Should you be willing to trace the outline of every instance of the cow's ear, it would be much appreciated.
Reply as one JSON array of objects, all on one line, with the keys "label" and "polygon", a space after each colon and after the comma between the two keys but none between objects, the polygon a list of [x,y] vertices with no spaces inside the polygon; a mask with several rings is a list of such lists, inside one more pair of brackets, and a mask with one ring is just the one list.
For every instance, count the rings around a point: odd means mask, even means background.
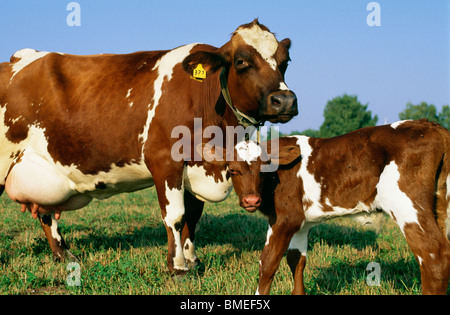
[{"label": "cow's ear", "polygon": [[182,64],[183,68],[186,72],[192,76],[194,71],[198,66],[200,64],[202,68],[206,71],[206,75],[213,73],[220,69],[222,67],[226,65],[226,61],[223,55],[219,53],[202,51],[198,51],[191,54],[184,59]]},{"label": "cow's ear", "polygon": [[280,43],[280,44],[284,46],[289,50],[291,46],[291,40],[288,38],[283,39]]}]

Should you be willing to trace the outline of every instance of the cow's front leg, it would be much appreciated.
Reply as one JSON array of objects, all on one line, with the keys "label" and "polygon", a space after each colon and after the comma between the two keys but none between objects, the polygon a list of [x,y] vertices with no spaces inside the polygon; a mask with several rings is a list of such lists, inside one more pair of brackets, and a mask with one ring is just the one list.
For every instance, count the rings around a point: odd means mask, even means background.
[{"label": "cow's front leg", "polygon": [[61,234],[58,226],[58,222],[55,218],[55,214],[53,211],[52,213],[40,214],[38,216],[41,225],[43,229],[50,246],[52,252],[54,261],[63,261],[68,258],[71,261],[79,261],[78,258],[69,251],[69,247],[64,240]]},{"label": "cow's front leg", "polygon": [[287,218],[277,218],[277,222],[271,226],[269,226],[266,242],[261,255],[258,288],[256,294],[269,295],[271,286],[275,274],[282,258],[287,249],[292,237],[299,227],[289,223],[293,222]]},{"label": "cow's front leg", "polygon": [[186,189],[184,193],[185,217],[185,224],[182,233],[182,238],[181,242],[183,245],[183,249],[187,264],[189,268],[195,268],[200,262],[196,254],[195,247],[195,234],[196,226],[203,212],[204,202],[199,200],[188,191]]},{"label": "cow's front leg", "polygon": [[181,232],[185,224],[184,190],[182,170],[177,178],[177,176],[170,177],[156,178],[155,183],[163,221],[166,229],[168,241],[168,265],[169,271],[177,275],[185,274],[188,270],[184,256],[181,240]]},{"label": "cow's front leg", "polygon": [[167,202],[164,209],[162,209],[163,218],[168,237],[168,266],[170,271],[178,275],[181,274],[185,274],[188,270],[185,259],[181,239],[181,231],[185,224],[185,216],[184,197],[183,199],[184,192],[183,185],[179,188],[170,188],[166,182],[165,195]]}]

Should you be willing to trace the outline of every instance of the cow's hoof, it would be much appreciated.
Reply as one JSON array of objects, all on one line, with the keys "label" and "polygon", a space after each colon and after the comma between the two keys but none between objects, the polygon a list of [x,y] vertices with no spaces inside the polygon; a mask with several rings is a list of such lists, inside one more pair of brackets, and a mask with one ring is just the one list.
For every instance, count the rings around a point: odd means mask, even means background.
[{"label": "cow's hoof", "polygon": [[201,263],[199,259],[197,258],[193,261],[187,259],[186,261],[187,265],[187,266],[190,270],[194,270],[195,269],[199,266],[200,266]]},{"label": "cow's hoof", "polygon": [[62,255],[58,252],[59,253],[53,253],[53,261],[57,263],[66,262],[75,262],[80,263],[80,260],[72,253],[67,249],[65,249]]}]

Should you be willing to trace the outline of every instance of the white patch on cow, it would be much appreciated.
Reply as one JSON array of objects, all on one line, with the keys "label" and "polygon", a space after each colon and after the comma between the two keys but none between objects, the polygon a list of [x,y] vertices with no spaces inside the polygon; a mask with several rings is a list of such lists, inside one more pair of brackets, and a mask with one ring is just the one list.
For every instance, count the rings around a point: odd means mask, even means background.
[{"label": "white patch on cow", "polygon": [[29,147],[23,151],[23,155],[20,162],[14,166],[8,176],[6,183],[6,190],[9,197],[13,200],[17,200],[23,202],[33,202],[42,205],[57,205],[65,201],[75,193],[71,188],[71,184],[68,179],[55,168],[54,165],[35,152],[33,148]]},{"label": "white patch on cow", "polygon": [[333,209],[333,211],[324,211],[319,214],[313,221],[318,221],[331,219],[337,217],[353,215],[357,218],[365,218],[367,222],[367,220],[370,216],[363,215],[360,213],[364,212],[369,213],[375,210],[372,206],[367,205],[360,200],[354,208],[344,208],[337,206],[332,205],[328,198],[325,199],[325,204]]},{"label": "white patch on cow", "polygon": [[142,148],[142,155],[148,138],[148,133],[150,126],[152,120],[153,120],[157,106],[162,95],[162,88],[164,81],[169,82],[172,78],[173,70],[176,65],[180,63],[189,55],[192,48],[199,44],[197,43],[179,47],[168,52],[157,61],[152,71],[158,71],[158,76],[154,82],[154,94],[153,99],[148,106],[149,109],[145,126],[143,132],[139,136],[139,140],[141,140],[144,144]]},{"label": "white patch on cow", "polygon": [[132,93],[133,88],[130,88],[127,92],[126,99],[128,100],[128,104],[131,108],[133,106],[134,102],[130,101],[129,98],[131,95],[131,91]]},{"label": "white patch on cow", "polygon": [[308,235],[309,231],[314,225],[315,224],[306,224],[302,227],[301,227],[299,231],[294,234],[289,244],[289,245],[288,249],[292,250],[297,249],[303,256],[307,256],[308,239]]},{"label": "white patch on cow", "polygon": [[278,42],[274,35],[268,31],[262,30],[256,23],[250,28],[240,28],[235,32],[241,36],[245,43],[255,48],[256,50],[266,62],[268,62],[272,69],[275,70],[277,69],[277,61],[273,58],[278,48]]},{"label": "white patch on cow", "polygon": [[60,234],[58,231],[58,222],[55,218],[55,214],[53,212],[51,215],[52,224],[51,222],[51,233],[52,237],[58,241],[59,242],[61,242],[62,239]]},{"label": "white patch on cow", "polygon": [[420,226],[417,215],[417,211],[414,206],[411,200],[404,192],[400,190],[398,183],[400,176],[397,164],[392,160],[384,169],[380,176],[379,181],[376,187],[377,189],[377,195],[374,201],[374,206],[383,210],[389,214],[398,224],[403,234],[404,234],[404,228],[406,223],[416,223]]},{"label": "white patch on cow", "polygon": [[17,73],[18,73],[24,68],[36,60],[43,57],[48,54],[50,53],[48,52],[43,52],[45,51],[37,52],[36,50],[27,48],[18,51],[12,56],[16,57],[14,58],[21,59],[16,62],[11,64],[12,66],[12,75],[10,79],[10,84]]},{"label": "white patch on cow", "polygon": [[303,203],[312,203],[308,208],[304,208],[306,219],[311,222],[313,222],[315,218],[319,217],[323,214],[322,207],[320,204],[321,191],[321,187],[320,183],[315,180],[314,175],[310,173],[307,169],[309,163],[309,159],[312,153],[312,148],[309,144],[309,137],[305,136],[296,136],[297,140],[297,145],[299,145],[301,152],[301,166],[297,174],[297,177],[303,179],[304,194],[303,199]]},{"label": "white patch on cow", "polygon": [[269,225],[267,233],[266,238],[265,246],[269,245],[270,239],[273,233],[273,231],[270,225]]},{"label": "white patch on cow", "polygon": [[423,262],[423,260],[421,256],[417,256],[420,267],[421,266]]},{"label": "white patch on cow", "polygon": [[280,86],[279,89],[282,90],[290,90],[286,84],[284,83],[286,82],[280,82]]},{"label": "white patch on cow", "polygon": [[5,124],[5,115],[7,108],[7,103],[2,107],[0,107],[0,168],[0,185],[4,185],[6,177],[10,168],[11,164],[14,160],[14,156],[19,152],[19,153],[24,149],[23,143],[19,143],[19,144],[11,142],[6,136],[9,129]]},{"label": "white patch on cow", "polygon": [[[153,178],[146,165],[143,161],[137,162],[139,163],[128,164],[124,166],[118,166],[113,163],[109,167],[111,168],[106,172],[102,171],[94,175],[84,174],[78,170],[77,165],[63,166],[58,162],[56,166],[70,179],[73,184],[73,189],[78,192],[87,194],[97,199],[104,199],[123,192],[132,192],[153,186],[154,184]],[[102,182],[106,185],[106,189],[96,189],[96,185],[100,182]]]},{"label": "white patch on cow", "polygon": [[131,92],[133,89],[134,88],[130,88],[127,92],[126,98],[129,98],[131,96]]},{"label": "white patch on cow", "polygon": [[195,250],[195,246],[193,242],[188,238],[187,238],[183,246],[183,252],[185,259],[190,261],[193,262],[197,259],[197,256]]},{"label": "white patch on cow", "polygon": [[171,228],[174,238],[175,245],[174,268],[180,270],[187,270],[187,268],[183,252],[183,247],[181,244],[181,236],[180,231],[177,231],[175,225],[181,222],[182,218],[185,213],[183,187],[179,190],[175,188],[170,190],[166,180],[165,187],[165,195],[168,202],[166,206],[166,216],[164,217],[164,221],[167,226]]},{"label": "white patch on cow", "polygon": [[242,160],[248,163],[249,164],[254,161],[255,161],[260,157],[262,153],[262,149],[261,148],[256,142],[250,141],[240,141],[235,147],[238,156],[240,160]]},{"label": "white patch on cow", "polygon": [[217,183],[214,176],[205,174],[207,173],[203,166],[193,165],[184,167],[184,182],[185,188],[201,201],[208,202],[213,202],[215,203],[220,202],[226,199],[233,188],[231,178],[227,179],[226,176],[226,170],[221,171],[221,177]]},{"label": "white patch on cow", "polygon": [[401,120],[403,121],[398,121],[393,123],[389,126],[391,126],[391,128],[395,129],[401,125],[402,124],[406,122],[410,121],[412,120]]}]

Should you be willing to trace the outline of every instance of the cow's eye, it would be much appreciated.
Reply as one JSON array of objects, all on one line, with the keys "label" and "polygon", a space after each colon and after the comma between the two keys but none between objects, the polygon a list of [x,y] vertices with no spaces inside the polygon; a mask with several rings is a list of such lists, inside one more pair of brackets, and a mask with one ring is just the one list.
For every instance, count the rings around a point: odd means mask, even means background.
[{"label": "cow's eye", "polygon": [[241,58],[240,58],[235,61],[235,67],[239,70],[247,68],[249,65],[247,61]]},{"label": "cow's eye", "polygon": [[229,169],[230,174],[233,175],[238,175],[238,171],[234,169]]}]

